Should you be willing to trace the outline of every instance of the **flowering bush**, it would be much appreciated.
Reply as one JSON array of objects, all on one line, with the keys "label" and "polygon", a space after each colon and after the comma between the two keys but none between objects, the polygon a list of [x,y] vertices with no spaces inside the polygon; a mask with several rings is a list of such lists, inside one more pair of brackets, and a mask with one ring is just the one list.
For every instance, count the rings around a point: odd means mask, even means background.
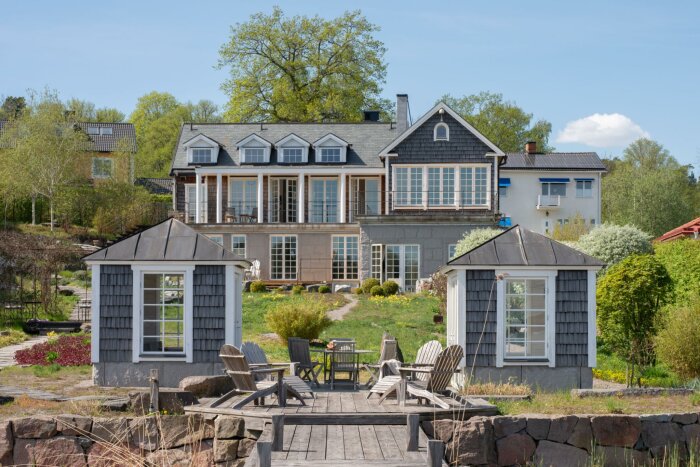
[{"label": "flowering bush", "polygon": [[81,333],[80,335],[61,335],[57,337],[49,339],[47,342],[36,344],[30,348],[17,351],[15,355],[16,361],[22,365],[38,365],[47,366],[53,364],[57,364],[61,366],[70,366],[89,365],[91,362],[91,352],[90,337]]}]

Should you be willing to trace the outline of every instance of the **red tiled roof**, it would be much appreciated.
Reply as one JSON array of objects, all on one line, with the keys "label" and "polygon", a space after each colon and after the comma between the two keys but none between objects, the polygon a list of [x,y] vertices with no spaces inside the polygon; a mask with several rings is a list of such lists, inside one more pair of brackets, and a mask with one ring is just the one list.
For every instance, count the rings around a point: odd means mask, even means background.
[{"label": "red tiled roof", "polygon": [[654,240],[661,242],[673,240],[685,237],[694,237],[700,235],[700,217],[669,231]]}]

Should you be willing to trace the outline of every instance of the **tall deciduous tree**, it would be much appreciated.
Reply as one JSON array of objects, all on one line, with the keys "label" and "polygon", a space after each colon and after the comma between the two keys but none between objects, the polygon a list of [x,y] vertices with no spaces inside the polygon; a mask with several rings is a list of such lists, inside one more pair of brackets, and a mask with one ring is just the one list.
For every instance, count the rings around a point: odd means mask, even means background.
[{"label": "tall deciduous tree", "polygon": [[14,119],[19,117],[22,112],[26,107],[26,101],[24,97],[7,96],[4,100],[1,108],[0,109],[0,119]]},{"label": "tall deciduous tree", "polygon": [[105,108],[96,108],[92,102],[75,98],[70,98],[66,104],[67,110],[72,113],[75,120],[81,122],[92,122],[115,123],[122,122],[126,116],[116,108],[103,107]]},{"label": "tall deciduous tree", "polygon": [[100,108],[95,111],[95,121],[105,123],[119,123],[125,121],[125,114],[115,108],[104,107],[106,108]]},{"label": "tall deciduous tree", "polygon": [[539,152],[550,152],[554,149],[548,145],[551,132],[551,123],[545,120],[539,120],[533,123],[533,114],[526,112],[513,102],[504,100],[503,95],[498,93],[483,92],[465,96],[460,98],[449,95],[445,95],[440,99],[452,108],[480,132],[505,152],[522,152],[527,141],[536,141]]},{"label": "tall deciduous tree", "polygon": [[275,7],[271,14],[256,13],[246,22],[232,27],[230,40],[220,48],[219,68],[230,68],[230,79],[223,83],[222,88],[229,96],[225,117],[229,121],[357,121],[362,119],[361,110],[375,107],[390,111],[390,104],[379,97],[386,76],[385,49],[383,43],[373,36],[380,29],[366,20],[359,11],[348,12],[337,18],[327,20],[318,16],[310,17],[300,16],[286,17],[280,8]]},{"label": "tall deciduous tree", "polygon": [[190,102],[184,105],[189,113],[189,121],[197,123],[220,123],[223,119],[219,112],[219,106],[210,100],[203,99],[194,104]]}]

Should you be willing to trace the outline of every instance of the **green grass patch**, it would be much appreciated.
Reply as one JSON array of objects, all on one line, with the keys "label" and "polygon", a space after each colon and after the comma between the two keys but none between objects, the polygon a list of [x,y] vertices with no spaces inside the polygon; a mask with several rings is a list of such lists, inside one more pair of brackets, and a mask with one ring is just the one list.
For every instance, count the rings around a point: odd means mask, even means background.
[{"label": "green grass patch", "polygon": [[76,381],[92,376],[92,365],[70,366],[62,366],[58,364],[53,364],[45,366],[41,365],[21,366],[13,366],[2,369],[2,377],[7,380],[12,379],[21,380],[27,377],[54,378],[75,377]]},{"label": "green grass patch", "polygon": [[[624,361],[615,355],[599,350],[597,358],[597,366],[593,371],[595,377],[604,380],[624,384],[626,380],[626,365]],[[641,376],[641,380],[642,386],[649,387],[681,387],[685,385],[685,381],[670,370],[661,362],[656,365],[643,369]]]}]

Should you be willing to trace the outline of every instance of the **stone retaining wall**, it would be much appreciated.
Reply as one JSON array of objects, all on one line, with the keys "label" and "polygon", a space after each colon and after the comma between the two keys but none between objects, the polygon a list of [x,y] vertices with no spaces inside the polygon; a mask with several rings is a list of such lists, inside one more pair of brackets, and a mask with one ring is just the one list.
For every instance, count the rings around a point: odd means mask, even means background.
[{"label": "stone retaining wall", "polygon": [[518,416],[474,417],[466,421],[443,420],[423,423],[423,428],[427,434],[445,442],[447,460],[462,465],[523,465],[529,463],[542,466],[587,466],[593,460],[596,465],[616,466],[647,465],[659,460],[672,453],[679,459],[686,459],[692,449],[696,452],[700,444],[700,427],[698,413],[631,416],[621,415],[582,415],[560,416],[528,415]]},{"label": "stone retaining wall", "polygon": [[0,421],[0,465],[40,465],[83,466],[143,465],[194,466],[243,466],[261,432],[246,429],[243,419],[238,417],[193,415],[152,416],[128,418],[96,418],[73,415],[31,417]]}]

